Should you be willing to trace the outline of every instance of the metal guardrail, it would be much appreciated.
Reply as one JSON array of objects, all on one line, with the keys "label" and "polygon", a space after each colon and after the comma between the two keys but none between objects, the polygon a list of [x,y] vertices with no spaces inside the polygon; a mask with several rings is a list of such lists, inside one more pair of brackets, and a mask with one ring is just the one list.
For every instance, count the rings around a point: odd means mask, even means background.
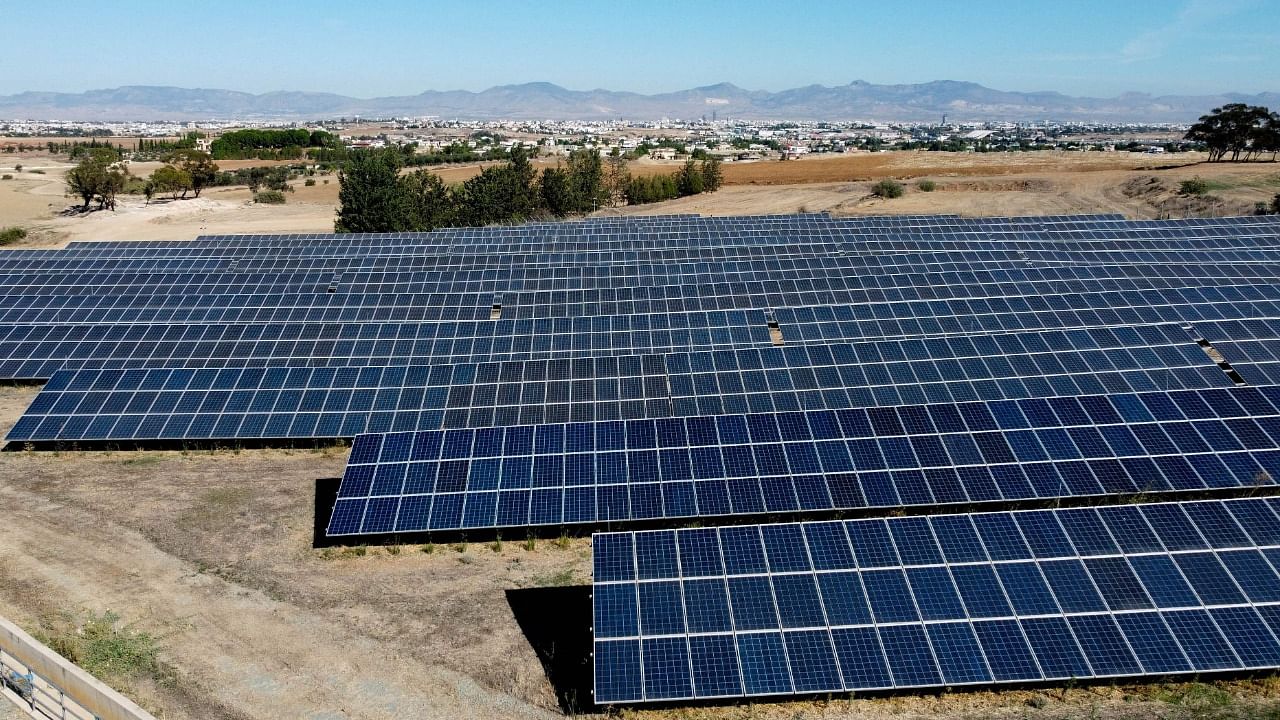
[{"label": "metal guardrail", "polygon": [[37,675],[27,666],[0,647],[0,682],[9,698],[35,716],[48,718],[52,720],[98,720],[97,716],[70,698],[59,688],[42,677]]},{"label": "metal guardrail", "polygon": [[0,618],[0,693],[23,708],[34,717],[52,720],[156,720],[149,713],[39,642],[7,620]]}]

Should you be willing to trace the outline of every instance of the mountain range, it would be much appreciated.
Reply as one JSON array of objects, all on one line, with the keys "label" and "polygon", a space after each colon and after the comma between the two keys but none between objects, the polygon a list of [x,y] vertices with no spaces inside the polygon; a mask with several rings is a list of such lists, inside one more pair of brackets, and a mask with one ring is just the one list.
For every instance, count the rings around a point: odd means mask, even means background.
[{"label": "mountain range", "polygon": [[608,119],[653,120],[668,118],[698,119],[803,120],[925,121],[941,120],[943,113],[952,121],[1020,121],[1187,122],[1228,101],[1280,107],[1280,93],[1266,92],[1253,95],[1234,93],[1203,96],[1157,96],[1133,92],[1110,98],[1075,97],[1055,92],[1016,92],[996,90],[975,83],[954,81],[885,85],[856,81],[835,87],[814,85],[776,92],[746,90],[728,83],[652,95],[598,89],[578,91],[543,82],[498,86],[482,91],[428,91],[415,95],[361,99],[332,93],[289,91],[254,94],[228,90],[146,86],[128,86],[77,93],[27,92],[0,97],[0,119],[74,120],[78,121],[326,119],[344,117],[413,117],[433,115],[445,119],[603,120]]}]

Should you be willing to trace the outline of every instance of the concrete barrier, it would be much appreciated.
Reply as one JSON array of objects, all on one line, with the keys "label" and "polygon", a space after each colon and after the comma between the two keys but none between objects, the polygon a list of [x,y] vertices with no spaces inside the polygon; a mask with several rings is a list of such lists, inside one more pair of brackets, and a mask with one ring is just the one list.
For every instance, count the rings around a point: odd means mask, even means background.
[{"label": "concrete barrier", "polygon": [[156,720],[153,716],[133,702],[39,642],[8,620],[0,617],[0,649],[24,665],[40,679],[56,687],[70,699],[100,720]]}]

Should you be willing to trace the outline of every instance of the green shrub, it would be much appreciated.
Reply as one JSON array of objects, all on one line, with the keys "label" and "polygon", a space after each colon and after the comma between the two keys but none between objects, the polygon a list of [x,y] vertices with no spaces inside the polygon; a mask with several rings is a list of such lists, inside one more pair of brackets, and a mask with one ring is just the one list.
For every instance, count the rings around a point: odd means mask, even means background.
[{"label": "green shrub", "polygon": [[883,198],[889,199],[901,197],[904,193],[904,188],[902,184],[890,179],[886,179],[880,181],[873,186],[871,191],[872,195]]},{"label": "green shrub", "polygon": [[305,180],[304,185],[308,187],[315,186],[316,182],[313,178],[309,178]]},{"label": "green shrub", "polygon": [[923,192],[933,192],[936,188],[936,184],[933,180],[920,180],[917,184],[918,189]]},{"label": "green shrub", "polygon": [[27,237],[27,232],[24,228],[18,227],[10,227],[0,230],[0,245],[5,245],[13,243],[23,239]]},{"label": "green shrub", "polygon": [[286,204],[286,197],[282,192],[275,190],[268,190],[254,194],[254,202],[262,204]]},{"label": "green shrub", "polygon": [[1179,190],[1180,194],[1190,196],[1204,196],[1209,190],[1209,186],[1208,182],[1198,177],[1192,179],[1182,181]]}]

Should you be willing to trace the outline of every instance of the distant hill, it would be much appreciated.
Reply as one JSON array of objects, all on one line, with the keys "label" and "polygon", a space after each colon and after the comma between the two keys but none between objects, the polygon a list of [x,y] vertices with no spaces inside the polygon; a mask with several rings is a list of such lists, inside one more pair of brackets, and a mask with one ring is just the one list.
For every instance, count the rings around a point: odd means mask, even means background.
[{"label": "distant hill", "polygon": [[500,86],[481,91],[427,91],[417,95],[363,99],[328,93],[302,92],[272,92],[258,95],[227,90],[145,86],[130,86],[77,93],[27,92],[0,97],[0,119],[127,120],[271,119],[317,119],[355,116],[434,116],[469,119],[554,119],[558,120],[694,118],[716,114],[720,119],[938,121],[944,113],[953,121],[1006,121],[1065,120],[1130,122],[1180,122],[1193,120],[1213,107],[1233,101],[1280,107],[1280,94],[1270,92],[1253,95],[1230,93],[1207,96],[1157,96],[1129,92],[1113,98],[1072,97],[1055,92],[1014,92],[995,90],[970,82],[938,81],[919,84],[881,85],[856,81],[837,87],[814,85],[777,92],[749,91],[727,83],[662,94],[649,95],[600,89],[577,91],[542,82]]}]

